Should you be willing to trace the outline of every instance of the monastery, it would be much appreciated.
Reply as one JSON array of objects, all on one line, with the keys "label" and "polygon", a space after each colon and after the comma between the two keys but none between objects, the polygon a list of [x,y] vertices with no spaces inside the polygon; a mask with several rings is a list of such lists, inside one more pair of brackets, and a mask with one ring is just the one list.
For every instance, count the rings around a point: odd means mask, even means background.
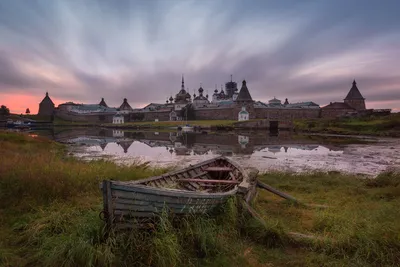
[{"label": "monastery", "polygon": [[45,97],[39,106],[39,115],[48,115],[52,114],[65,120],[113,123],[117,124],[135,121],[170,121],[197,120],[235,120],[266,119],[272,121],[289,121],[296,119],[331,118],[343,116],[350,114],[364,114],[370,110],[366,109],[365,100],[357,87],[356,81],[354,81],[350,90],[343,102],[333,102],[322,108],[317,104],[311,101],[307,102],[292,103],[286,98],[284,102],[274,97],[266,103],[253,100],[247,82],[243,79],[240,90],[232,79],[219,91],[216,87],[210,101],[210,97],[201,86],[192,96],[185,88],[185,81],[182,75],[181,86],[175,97],[171,96],[163,103],[151,103],[142,108],[132,108],[126,97],[118,108],[109,107],[103,97],[99,104],[80,104],[69,102],[60,104],[56,109],[47,92]]}]

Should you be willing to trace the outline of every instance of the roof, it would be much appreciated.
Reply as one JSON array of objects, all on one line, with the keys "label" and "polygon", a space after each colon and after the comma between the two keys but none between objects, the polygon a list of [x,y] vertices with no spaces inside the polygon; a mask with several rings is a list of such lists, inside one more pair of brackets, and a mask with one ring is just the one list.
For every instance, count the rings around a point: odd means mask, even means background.
[{"label": "roof", "polygon": [[293,107],[308,106],[319,106],[319,105],[311,101],[307,101],[309,102],[305,102],[291,103],[286,105],[286,107]]},{"label": "roof", "polygon": [[246,85],[246,81],[244,80],[243,79],[242,86],[239,93],[237,99],[236,97],[236,101],[253,101],[248,89]]},{"label": "roof", "polygon": [[198,100],[207,100],[208,102],[208,99],[201,94],[201,95],[196,96],[193,100],[195,101]]},{"label": "roof", "polygon": [[230,105],[234,103],[232,100],[223,100],[225,101],[220,101],[216,103],[218,106],[221,105]]},{"label": "roof", "polygon": [[50,104],[54,105],[53,101],[51,99],[48,94],[48,92],[46,92],[46,94],[44,98],[41,102],[40,104]]},{"label": "roof", "polygon": [[104,98],[102,98],[100,103],[98,104],[105,107],[108,107],[104,100]]},{"label": "roof", "polygon": [[124,100],[120,107],[118,108],[121,110],[133,110],[132,108],[127,101],[127,100],[125,97]]},{"label": "roof", "polygon": [[97,104],[75,104],[73,110],[85,111],[102,112],[114,112],[117,110],[114,108],[104,107],[103,105]]},{"label": "roof", "polygon": [[243,110],[238,113],[240,114],[250,114],[246,111]]},{"label": "roof", "polygon": [[356,110],[350,106],[346,103],[342,102],[332,102],[328,105],[321,108],[326,109],[349,109]]},{"label": "roof", "polygon": [[365,99],[361,94],[358,88],[357,87],[355,79],[352,84],[352,86],[350,90],[345,99],[346,100],[350,100],[359,99],[363,100]]}]

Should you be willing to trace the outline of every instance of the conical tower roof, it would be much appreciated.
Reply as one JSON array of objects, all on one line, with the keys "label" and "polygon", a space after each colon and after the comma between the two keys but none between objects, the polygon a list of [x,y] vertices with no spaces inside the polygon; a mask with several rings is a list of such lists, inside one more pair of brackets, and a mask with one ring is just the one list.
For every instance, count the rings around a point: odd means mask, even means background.
[{"label": "conical tower roof", "polygon": [[102,98],[100,103],[98,104],[105,107],[108,107],[106,103],[105,102],[104,98]]},{"label": "conical tower roof", "polygon": [[40,104],[44,104],[47,103],[45,104],[49,103],[53,105],[54,105],[53,101],[51,99],[48,94],[48,92],[46,92],[46,94],[44,98],[41,102]]},{"label": "conical tower roof", "polygon": [[359,99],[363,100],[365,99],[361,94],[358,88],[357,87],[355,79],[352,84],[352,86],[350,90],[345,99],[346,100],[350,100]]},{"label": "conical tower roof", "polygon": [[236,101],[247,101],[251,102],[253,101],[246,84],[246,81],[244,80],[243,79],[242,86],[239,93],[237,98]]},{"label": "conical tower roof", "polygon": [[125,97],[124,100],[119,109],[122,110],[132,110],[132,108],[127,101],[127,100]]}]

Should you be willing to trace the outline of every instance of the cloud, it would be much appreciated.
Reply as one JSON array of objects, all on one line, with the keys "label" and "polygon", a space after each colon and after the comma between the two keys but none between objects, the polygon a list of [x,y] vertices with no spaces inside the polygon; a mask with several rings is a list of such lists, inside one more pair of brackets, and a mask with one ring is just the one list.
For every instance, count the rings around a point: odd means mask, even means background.
[{"label": "cloud", "polygon": [[396,67],[400,52],[400,19],[396,11],[400,8],[400,2],[389,0],[383,2],[347,1],[241,1],[237,0],[173,1],[112,1],[102,0],[74,1],[23,1],[0,1],[0,94],[26,95],[37,98],[39,103],[46,90],[55,98],[96,104],[103,96],[109,105],[119,106],[125,96],[135,106],[150,102],[163,102],[180,89],[181,73],[185,74],[186,85],[191,93],[201,85],[211,94],[217,84],[218,88],[232,77],[240,84],[243,79],[247,80],[253,98],[266,101],[274,96],[295,101],[313,101],[321,104],[342,100],[350,88],[352,79],[357,78],[360,90],[369,101],[400,107],[399,81]]}]

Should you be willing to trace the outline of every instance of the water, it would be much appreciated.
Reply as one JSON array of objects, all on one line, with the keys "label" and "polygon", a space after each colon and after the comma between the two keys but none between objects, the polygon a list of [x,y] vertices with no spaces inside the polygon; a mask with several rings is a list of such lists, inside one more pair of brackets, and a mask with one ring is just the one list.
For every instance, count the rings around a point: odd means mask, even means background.
[{"label": "water", "polygon": [[400,139],[385,139],[369,138],[359,139],[336,136],[301,136],[288,132],[281,132],[277,135],[271,135],[266,131],[233,133],[220,132],[216,133],[202,133],[158,132],[152,131],[140,132],[93,128],[77,128],[73,129],[58,129],[50,131],[39,131],[38,134],[47,136],[59,142],[69,144],[71,153],[77,157],[88,160],[99,158],[107,158],[122,164],[129,164],[139,161],[149,161],[152,166],[167,166],[172,165],[182,167],[221,155],[226,156],[238,162],[245,167],[255,167],[262,171],[275,170],[298,171],[320,170],[327,171],[338,171],[369,175],[374,175],[400,165]]}]

